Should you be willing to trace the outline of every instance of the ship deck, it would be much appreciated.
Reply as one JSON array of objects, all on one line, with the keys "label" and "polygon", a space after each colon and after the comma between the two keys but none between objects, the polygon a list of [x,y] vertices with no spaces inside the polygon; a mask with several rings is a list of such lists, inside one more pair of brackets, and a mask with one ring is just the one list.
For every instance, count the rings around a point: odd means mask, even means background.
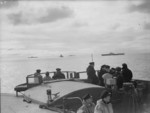
[{"label": "ship deck", "polygon": [[21,96],[17,97],[15,95],[11,94],[2,93],[1,96],[1,113],[56,113],[58,112],[48,110],[46,109],[42,109],[38,107],[38,105],[33,103],[31,104],[24,102],[23,103],[23,98]]}]

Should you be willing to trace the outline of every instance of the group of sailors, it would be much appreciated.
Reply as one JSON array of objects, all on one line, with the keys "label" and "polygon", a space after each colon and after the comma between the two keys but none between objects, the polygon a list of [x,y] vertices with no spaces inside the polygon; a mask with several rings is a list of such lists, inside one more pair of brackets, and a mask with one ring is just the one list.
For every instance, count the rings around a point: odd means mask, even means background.
[{"label": "group of sailors", "polygon": [[98,100],[97,101],[96,106],[94,102],[93,104],[93,99],[91,95],[89,94],[84,95],[82,99],[83,99],[83,103],[81,107],[77,110],[77,113],[114,113],[114,111],[112,105],[110,101],[111,99],[111,95],[112,95],[109,91],[105,90],[101,93],[101,97],[100,95],[101,98]]},{"label": "group of sailors", "polygon": [[[86,71],[88,76],[88,80],[90,83],[106,87],[106,88],[107,89],[102,92],[99,100],[97,100],[96,105],[94,104],[92,100],[92,96],[90,96],[90,94],[85,95],[83,98],[83,102],[82,106],[78,109],[77,113],[114,113],[114,112],[111,101],[112,95],[112,90],[109,90],[113,85],[117,87],[117,89],[124,89],[125,87],[124,85],[130,83],[134,85],[132,79],[133,75],[131,70],[130,70],[125,62],[124,64],[123,62],[122,67],[111,68],[109,65],[102,65],[100,69],[101,70],[96,71],[94,68],[95,63],[94,62],[90,62],[88,67]],[[120,112],[127,113],[140,113],[140,103],[139,103],[137,95],[132,95],[137,93],[133,91],[131,95],[128,95],[131,93],[124,94],[121,105],[122,105],[124,110],[128,110],[126,111],[122,111]],[[113,82],[114,81],[116,82]],[[127,104],[124,104],[125,103]],[[135,109],[137,110],[134,110]]]},{"label": "group of sailors", "polygon": [[[109,90],[113,83],[109,83],[108,85],[108,80],[109,82],[113,82],[114,79],[115,81],[115,85],[117,88],[118,89],[122,89],[124,83],[130,83],[132,82],[132,78],[133,76],[132,72],[128,67],[126,63],[124,63],[123,62],[122,67],[111,68],[109,65],[103,65],[99,68],[101,69],[97,71],[94,69],[95,64],[94,62],[90,62],[89,65],[86,70],[88,82],[94,84],[106,87],[106,88],[107,89],[102,92],[99,101],[98,99],[96,104],[94,104],[92,96],[89,94],[84,95],[82,99],[83,101],[82,105],[77,111],[77,113],[114,113],[114,111],[111,102],[112,92],[113,91]],[[65,79],[65,75],[62,73],[60,68],[57,68],[56,71],[52,77],[50,77],[49,72],[46,72],[44,77],[41,76],[41,70],[39,69],[35,71],[34,77],[36,77],[40,78],[40,81],[38,82],[42,83],[44,81],[48,81],[54,79]],[[131,100],[128,100],[134,102],[135,99],[131,98]],[[123,99],[126,100],[126,99],[127,98]],[[131,103],[130,101],[129,103]],[[128,106],[130,106],[129,104]]]},{"label": "group of sailors", "polygon": [[38,68],[34,74],[35,79],[37,77],[39,79],[39,83],[42,83],[44,81],[49,81],[53,79],[65,79],[65,75],[62,73],[60,68],[56,68],[56,71],[52,77],[50,77],[49,72],[46,72],[44,78],[43,77],[41,74],[41,70],[39,69]]},{"label": "group of sailors", "polygon": [[[107,91],[109,90],[104,90],[101,94],[100,98],[101,99],[97,100],[97,104],[96,105],[93,101],[93,97],[89,94],[85,94],[82,99],[83,100],[82,105],[77,111],[77,113],[113,113],[113,110],[111,102],[110,103],[111,97],[111,92]],[[39,69],[38,68],[34,74],[35,79],[36,77],[39,78],[39,82],[42,83],[44,81],[48,81],[54,79],[65,79],[65,75],[62,73],[60,68],[57,68],[56,71],[52,77],[50,77],[49,72],[47,72],[45,73],[45,77],[43,78],[41,74],[41,70]],[[95,83],[96,79],[99,80],[96,78],[95,77],[93,81],[93,73],[95,73],[94,66],[90,67],[92,64],[93,66],[93,61],[88,68],[88,73],[87,71],[88,77],[89,80],[90,78],[91,82],[91,83]],[[90,76],[89,74],[90,72]]]},{"label": "group of sailors", "polygon": [[[88,77],[88,81],[93,84],[96,84],[102,86],[106,86],[106,87],[110,85],[108,84],[107,83],[108,79],[109,80],[115,81],[118,88],[118,89],[121,88],[122,88],[123,84],[123,83],[127,82],[131,82],[133,76],[132,72],[128,67],[126,63],[124,63],[123,62],[122,67],[111,68],[109,65],[102,65],[99,71],[98,72],[97,74],[94,68],[95,63],[94,62],[90,62],[88,67],[87,68],[86,72],[87,72]],[[108,81],[110,82],[112,81]]]},{"label": "group of sailors", "polygon": [[[99,68],[101,69],[97,71],[94,69],[95,64],[94,62],[90,62],[89,65],[86,70],[88,82],[94,84],[102,86],[109,87],[108,81],[109,80],[110,80],[109,82],[113,82],[114,79],[116,85],[118,89],[122,88],[123,84],[123,83],[127,82],[131,82],[133,76],[132,72],[128,67],[126,63],[124,63],[123,62],[122,67],[111,68],[109,65],[103,65]],[[65,79],[65,75],[62,73],[60,68],[56,68],[56,72],[53,73],[55,74],[51,77],[49,72],[46,72],[44,78],[41,74],[41,70],[39,69],[38,68],[34,74],[34,77],[38,77],[39,79],[39,83],[42,83],[44,81],[48,81],[54,79]]]},{"label": "group of sailors", "polygon": [[[128,111],[120,111],[123,113],[141,113],[141,103],[140,96],[138,93],[138,89],[136,89],[137,85],[137,83],[131,79],[134,77],[132,72],[128,67],[126,63],[122,63],[122,67],[111,68],[109,65],[102,65],[100,69],[101,70],[96,71],[94,68],[95,63],[94,62],[90,62],[88,67],[86,71],[88,76],[88,81],[92,83],[92,84],[96,84],[102,86],[103,86],[108,90],[104,92],[107,94],[102,93],[101,99],[97,101],[97,103],[94,109],[93,108],[91,105],[91,107],[89,106],[87,108],[87,104],[83,104],[78,113],[112,113],[114,112],[110,100],[112,92],[113,92],[113,96],[115,94],[117,94],[117,92],[124,92],[124,94],[122,94],[122,98],[121,108],[118,109],[126,110]],[[84,112],[86,107],[86,109],[92,109],[88,111],[92,111],[93,110],[93,112]],[[89,102],[87,101],[86,101],[87,103]],[[88,104],[90,105],[92,104]]]}]

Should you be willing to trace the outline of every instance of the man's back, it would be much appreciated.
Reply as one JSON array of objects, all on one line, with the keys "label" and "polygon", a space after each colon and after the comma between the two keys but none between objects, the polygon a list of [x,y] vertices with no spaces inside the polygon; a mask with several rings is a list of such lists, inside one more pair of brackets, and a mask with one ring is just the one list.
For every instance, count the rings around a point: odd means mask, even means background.
[{"label": "man's back", "polygon": [[99,82],[97,75],[96,77],[96,72],[94,68],[95,67],[89,66],[88,66],[87,70],[87,74],[89,82],[93,84],[98,84]]},{"label": "man's back", "polygon": [[59,72],[58,72],[54,74],[53,79],[65,79],[65,75],[63,73]]},{"label": "man's back", "polygon": [[106,73],[102,75],[103,80],[104,78],[104,83],[106,83],[106,80],[113,77],[113,75],[109,73]]},{"label": "man's back", "polygon": [[132,80],[133,74],[132,76],[132,71],[131,70],[127,68],[128,69],[123,69],[122,73],[124,81],[125,82],[130,82]]},{"label": "man's back", "polygon": [[51,80],[51,77],[49,76],[45,76],[43,79],[43,81],[47,81]]},{"label": "man's back", "polygon": [[86,71],[87,71],[88,78],[93,78],[91,77],[95,75],[95,71],[94,67],[90,66],[88,66]]}]

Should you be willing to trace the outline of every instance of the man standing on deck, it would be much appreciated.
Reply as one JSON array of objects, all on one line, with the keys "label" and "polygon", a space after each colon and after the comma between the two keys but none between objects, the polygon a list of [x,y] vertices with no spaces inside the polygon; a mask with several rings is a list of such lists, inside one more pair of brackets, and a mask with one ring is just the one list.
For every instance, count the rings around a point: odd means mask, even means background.
[{"label": "man standing on deck", "polygon": [[44,76],[43,81],[49,81],[53,79],[49,76],[49,72],[46,72],[45,74],[45,78]]},{"label": "man standing on deck", "polygon": [[37,83],[42,83],[43,82],[43,78],[41,74],[40,75],[41,71],[40,69],[37,69],[35,73],[34,74],[34,82]]},{"label": "man standing on deck", "polygon": [[102,77],[103,74],[107,73],[106,69],[106,65],[102,65],[99,72],[98,71],[99,84],[101,86],[105,86],[104,81]]},{"label": "man standing on deck", "polygon": [[58,68],[57,67],[56,72],[52,78],[55,79],[65,79],[65,75],[62,73],[60,68]]},{"label": "man standing on deck", "polygon": [[95,65],[94,62],[90,62],[88,67],[87,68],[86,72],[87,72],[88,77],[88,81],[93,84],[98,84],[99,81],[97,76],[96,75],[96,70],[95,72],[94,65]]},{"label": "man standing on deck", "polygon": [[94,113],[95,104],[93,102],[92,96],[90,94],[86,94],[83,98],[83,103],[81,104],[83,104],[77,111],[77,113]]},{"label": "man standing on deck", "polygon": [[126,63],[123,63],[122,66],[122,71],[123,81],[126,82],[131,82],[132,78],[133,77],[132,72],[128,67]]}]

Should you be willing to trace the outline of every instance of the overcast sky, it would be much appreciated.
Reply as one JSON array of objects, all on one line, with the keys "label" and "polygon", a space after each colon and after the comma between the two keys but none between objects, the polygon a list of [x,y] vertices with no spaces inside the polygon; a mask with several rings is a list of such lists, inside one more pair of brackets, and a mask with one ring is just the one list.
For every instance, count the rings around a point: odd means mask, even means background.
[{"label": "overcast sky", "polygon": [[20,55],[24,55],[29,56],[34,55],[38,56],[53,55],[58,55],[62,54],[66,55],[75,54],[98,54],[110,52],[150,52],[150,0],[113,0],[107,1],[103,0],[97,1],[91,0],[84,0],[80,1],[76,0],[68,1],[69,0],[39,1],[30,1],[26,0],[22,1],[15,1],[12,0],[8,1],[1,1],[0,4],[0,50],[1,56]]}]

